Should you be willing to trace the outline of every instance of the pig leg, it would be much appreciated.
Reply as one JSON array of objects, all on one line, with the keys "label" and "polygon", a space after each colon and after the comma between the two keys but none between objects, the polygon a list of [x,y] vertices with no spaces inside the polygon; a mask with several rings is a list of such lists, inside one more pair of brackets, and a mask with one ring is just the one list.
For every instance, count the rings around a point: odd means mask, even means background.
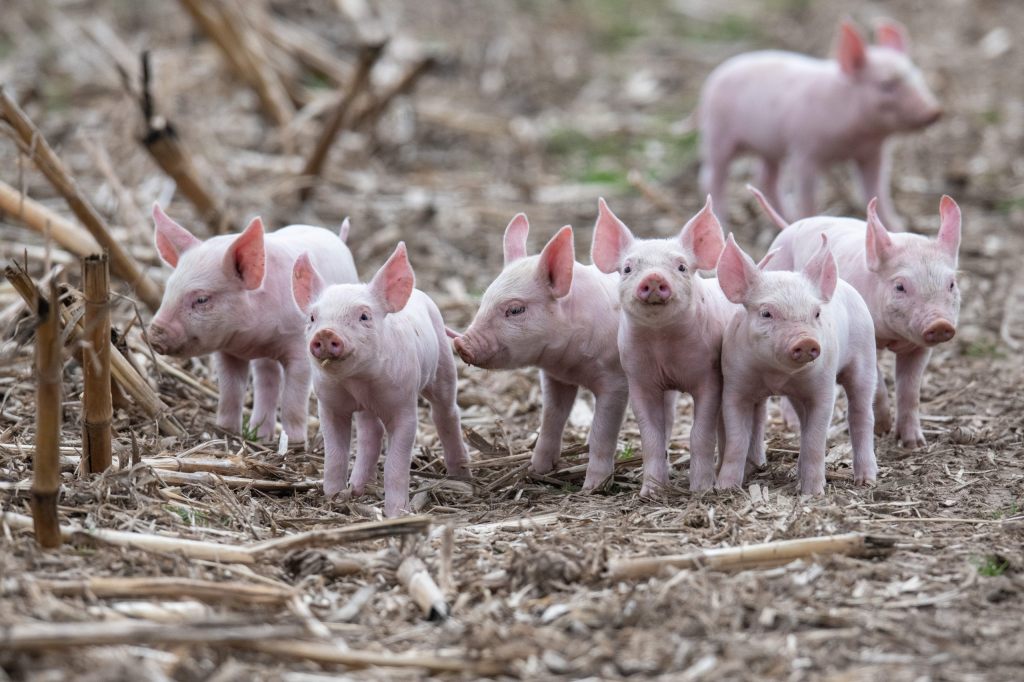
[{"label": "pig leg", "polygon": [[878,214],[885,226],[891,231],[901,232],[906,230],[902,220],[895,212],[890,192],[890,176],[891,156],[885,146],[879,145],[868,154],[856,161],[857,169],[860,177],[865,203],[869,202],[873,197],[878,197]]},{"label": "pig leg", "polygon": [[563,431],[577,394],[579,387],[558,381],[542,370],[541,375],[542,397],[542,411],[540,431],[531,460],[531,468],[534,472],[542,474],[550,472],[558,462],[561,451],[561,440]]},{"label": "pig leg", "polygon": [[644,477],[640,493],[642,497],[650,497],[668,484],[668,475],[665,420],[665,405],[664,392],[657,387],[645,386],[631,382],[629,388],[630,400],[638,425],[641,438]]},{"label": "pig leg", "polygon": [[258,429],[258,437],[263,441],[271,441],[274,435],[277,412],[280,397],[282,378],[282,365],[275,360],[267,359],[260,359],[253,362],[253,379],[254,388],[253,409],[250,421],[250,428]]},{"label": "pig leg", "polygon": [[797,181],[798,205],[796,219],[812,216],[816,214],[816,200],[817,178],[820,171],[818,164],[811,159],[803,158],[797,160],[794,165]]},{"label": "pig leg", "polygon": [[[848,425],[853,453],[853,463],[854,483],[862,485],[875,481],[877,476],[877,465],[874,450],[874,418],[872,404],[876,372],[869,361],[856,364],[841,376],[840,380],[846,393],[848,402]],[[869,360],[874,360],[873,352],[869,355]]]},{"label": "pig leg", "polygon": [[355,462],[349,483],[354,496],[360,496],[364,494],[366,485],[376,477],[376,470],[380,455],[384,432],[384,425],[375,415],[365,410],[361,410],[355,413],[355,417],[357,432],[357,450]]},{"label": "pig leg", "polygon": [[312,368],[305,354],[297,357],[288,359],[283,362],[284,368],[284,388],[282,397],[281,416],[283,428],[288,438],[291,443],[303,443],[306,439],[308,423],[309,401],[312,385]]},{"label": "pig leg", "polygon": [[825,453],[828,428],[834,408],[835,392],[832,386],[827,386],[823,391],[817,392],[811,400],[806,401],[799,399],[793,400],[801,417],[800,450],[798,458],[798,478],[801,495],[819,495],[824,493],[825,481]]},{"label": "pig leg", "polygon": [[628,386],[623,383],[619,386],[595,392],[595,414],[589,436],[589,451],[586,475],[582,490],[588,492],[596,489],[612,475],[618,435],[621,427],[628,399]]},{"label": "pig leg", "polygon": [[666,443],[671,442],[676,412],[677,402],[680,394],[676,391],[665,391],[664,396],[665,421]]},{"label": "pig leg", "polygon": [[775,207],[785,216],[785,211],[778,192],[779,188],[780,168],[779,160],[762,159],[760,179],[760,190],[771,205]]},{"label": "pig leg", "polygon": [[347,477],[351,442],[352,414],[352,406],[348,401],[336,402],[322,397],[319,402],[319,415],[325,448],[324,467],[324,492],[326,497],[333,497],[344,489]]},{"label": "pig leg", "polygon": [[[878,357],[877,368],[877,380],[875,390],[873,407],[874,415],[874,431],[876,435],[882,436],[890,432],[892,428],[892,417],[889,397],[884,374],[880,359]],[[878,351],[879,356],[882,351]]]},{"label": "pig leg", "polygon": [[[454,356],[449,352],[441,352],[436,375],[433,382],[424,394],[431,406],[431,418],[434,423],[443,448],[446,471],[450,477],[468,479],[471,475],[467,466],[469,455],[462,437],[460,418],[456,400],[457,380]],[[446,351],[447,347],[441,346]]]},{"label": "pig leg", "polygon": [[222,352],[215,352],[213,358],[220,391],[218,403],[216,423],[218,427],[233,433],[240,433],[242,429],[242,415],[243,403],[248,376],[249,362]]},{"label": "pig leg", "polygon": [[789,430],[795,432],[799,432],[799,418],[794,408],[792,403],[788,397],[781,396],[779,405],[781,414],[785,427]]},{"label": "pig leg", "polygon": [[693,393],[694,407],[694,414],[690,437],[690,449],[691,453],[689,474],[691,491],[705,491],[711,489],[715,482],[715,453],[721,402],[721,387],[716,385],[703,387]]},{"label": "pig leg", "polygon": [[766,462],[765,439],[765,430],[767,418],[767,397],[757,402],[754,407],[754,413],[752,433],[747,455],[746,473],[748,474],[757,469],[765,466]]},{"label": "pig leg", "polygon": [[931,349],[920,347],[912,351],[896,355],[896,371],[897,433],[902,446],[910,448],[925,445],[926,441],[920,426],[919,408],[921,384]]},{"label": "pig leg", "polygon": [[726,436],[722,461],[715,485],[719,489],[737,488],[742,486],[747,456],[754,426],[754,403],[739,392],[733,393],[726,387],[723,392],[722,407],[726,430]]},{"label": "pig leg", "polygon": [[707,143],[705,147],[704,159],[700,174],[700,180],[703,193],[711,195],[716,214],[724,226],[728,219],[726,184],[728,177],[729,166],[733,156],[733,152],[730,145]]},{"label": "pig leg", "polygon": [[408,510],[411,460],[417,427],[416,404],[414,400],[406,409],[402,409],[392,417],[391,423],[386,425],[388,430],[388,445],[384,468],[384,480],[385,492],[384,515],[388,517],[397,517]]}]

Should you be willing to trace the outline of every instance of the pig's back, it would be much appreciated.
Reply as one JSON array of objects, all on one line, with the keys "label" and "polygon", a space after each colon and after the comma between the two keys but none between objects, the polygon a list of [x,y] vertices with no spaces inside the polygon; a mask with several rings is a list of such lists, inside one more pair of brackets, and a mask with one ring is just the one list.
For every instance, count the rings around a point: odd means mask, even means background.
[{"label": "pig's back", "polygon": [[350,250],[337,234],[325,228],[306,225],[291,225],[268,234],[265,239],[268,249],[272,246],[285,254],[292,263],[302,252],[308,252],[314,265],[326,284],[351,283],[358,283],[358,276]]},{"label": "pig's back", "polygon": [[419,392],[433,382],[437,370],[439,354],[443,348],[447,351],[447,343],[440,311],[432,299],[421,290],[414,289],[403,311],[392,314],[407,345],[404,350],[410,354],[407,359],[416,358],[419,370]]},{"label": "pig's back", "polygon": [[800,270],[821,247],[821,234],[825,234],[830,248],[836,260],[840,277],[849,281],[859,272],[864,261],[864,245],[866,224],[862,221],[852,218],[817,216],[795,222],[781,231],[771,245],[769,249],[780,249],[777,263],[772,262],[772,269],[783,269]]},{"label": "pig's back", "polygon": [[875,353],[875,339],[874,324],[869,308],[860,293],[849,283],[840,279],[830,305],[837,309],[837,331],[840,350],[840,369],[846,367],[854,358],[865,354],[870,355]]}]

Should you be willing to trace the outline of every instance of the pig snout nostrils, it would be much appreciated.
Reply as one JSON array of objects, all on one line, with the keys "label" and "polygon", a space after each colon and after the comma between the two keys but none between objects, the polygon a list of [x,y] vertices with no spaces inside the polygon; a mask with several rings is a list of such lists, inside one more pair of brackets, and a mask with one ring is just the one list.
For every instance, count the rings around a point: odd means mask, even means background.
[{"label": "pig snout nostrils", "polygon": [[943,343],[953,338],[956,332],[955,327],[948,321],[944,320],[940,320],[929,325],[923,333],[924,340],[929,344],[934,344]]},{"label": "pig snout nostrils", "polygon": [[156,353],[163,355],[169,353],[169,347],[166,340],[166,332],[164,328],[154,323],[150,325],[147,331],[147,335],[151,346]]},{"label": "pig snout nostrils", "polygon": [[328,330],[322,330],[313,337],[310,343],[310,353],[318,359],[335,359],[341,357],[344,351],[344,345],[340,337],[332,331]]},{"label": "pig snout nostrils", "polygon": [[453,340],[453,344],[455,351],[462,360],[467,364],[473,364],[473,356],[463,338],[459,337],[455,337]]},{"label": "pig snout nostrils", "polygon": [[638,286],[636,292],[637,298],[645,303],[658,304],[665,302],[671,297],[672,291],[667,281],[659,275],[648,275]]},{"label": "pig snout nostrils", "polygon": [[790,347],[790,355],[793,360],[800,363],[809,363],[816,359],[820,354],[820,345],[816,340],[804,338]]}]

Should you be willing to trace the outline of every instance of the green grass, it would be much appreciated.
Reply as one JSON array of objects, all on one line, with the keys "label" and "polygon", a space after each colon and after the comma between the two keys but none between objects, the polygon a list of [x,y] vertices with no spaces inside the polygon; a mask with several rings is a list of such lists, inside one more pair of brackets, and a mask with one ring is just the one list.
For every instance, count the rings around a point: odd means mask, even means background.
[{"label": "green grass", "polygon": [[995,555],[988,555],[990,556],[974,558],[973,562],[979,574],[986,577],[996,577],[1004,574],[1009,566],[1009,562]]},{"label": "green grass", "polygon": [[967,357],[984,358],[1006,358],[1005,353],[995,341],[987,340],[977,340],[968,345],[963,352]]},{"label": "green grass", "polygon": [[999,519],[1007,517],[1013,517],[1019,515],[1022,511],[1017,501],[1014,501],[1008,506],[993,512],[993,519]]},{"label": "green grass", "polygon": [[632,458],[636,453],[636,448],[633,443],[629,443],[623,447],[621,451],[618,453],[617,458],[619,460],[626,460]]},{"label": "green grass", "polygon": [[1001,200],[996,203],[997,210],[1003,213],[1009,213],[1016,209],[1024,208],[1024,196],[1019,196]]},{"label": "green grass", "polygon": [[258,431],[263,421],[255,425],[250,424],[250,415],[244,415],[241,433],[243,440],[255,442],[259,440]]},{"label": "green grass", "polygon": [[165,505],[164,509],[177,515],[186,525],[209,526],[209,519],[206,513],[201,510],[197,510],[192,508],[179,505]]}]

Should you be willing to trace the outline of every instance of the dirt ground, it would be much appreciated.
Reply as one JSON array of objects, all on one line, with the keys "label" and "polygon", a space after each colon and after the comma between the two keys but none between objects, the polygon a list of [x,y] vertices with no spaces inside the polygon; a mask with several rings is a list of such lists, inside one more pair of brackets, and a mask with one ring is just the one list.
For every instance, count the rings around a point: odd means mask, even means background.
[{"label": "dirt ground", "polygon": [[[467,326],[483,290],[501,267],[501,231],[514,212],[529,213],[535,250],[562,224],[574,224],[579,258],[586,263],[599,195],[640,235],[669,235],[703,203],[697,187],[696,137],[688,118],[703,78],[722,58],[766,46],[825,55],[843,14],[867,25],[884,11],[909,26],[914,58],[946,108],[941,122],[896,144],[893,197],[913,230],[935,233],[939,196],[950,193],[963,207],[962,314],[956,338],[933,353],[922,396],[927,447],[905,451],[889,436],[876,441],[880,479],[870,488],[853,487],[842,406],[829,441],[829,484],[824,498],[800,498],[795,486],[796,440],[772,413],[767,470],[755,474],[744,492],[692,495],[685,484],[691,404],[683,399],[670,452],[674,480],[662,500],[640,499],[639,437],[631,415],[625,423],[615,479],[596,495],[579,494],[590,396],[582,396],[565,439],[564,469],[548,477],[531,476],[525,467],[540,419],[540,390],[535,371],[489,372],[460,365],[459,401],[475,465],[472,485],[444,480],[438,441],[424,409],[413,468],[413,506],[434,524],[427,534],[273,553],[250,565],[114,546],[80,537],[57,551],[40,551],[29,532],[6,519],[0,527],[0,680],[269,680],[475,678],[488,672],[534,679],[653,677],[664,679],[1011,680],[1024,678],[1024,421],[1024,369],[1014,339],[1024,339],[1020,254],[1024,248],[1024,5],[1011,0],[855,2],[791,0],[561,0],[374,2],[393,39],[375,77],[379,89],[424,50],[437,50],[441,63],[372,128],[340,137],[311,200],[298,201],[299,173],[324,118],[301,115],[286,131],[276,126],[177,2],[98,0],[6,0],[0,11],[0,79],[33,118],[117,236],[157,279],[166,278],[152,246],[148,206],[158,198],[171,215],[206,235],[195,211],[139,145],[140,117],[111,63],[105,25],[134,53],[151,49],[157,106],[177,127],[210,188],[237,222],[259,213],[271,228],[298,222],[332,226],[351,215],[351,244],[361,275],[371,274],[401,238],[407,241],[420,287],[435,297],[453,328]],[[77,477],[83,371],[71,356],[66,361],[61,522],[82,527],[174,536],[238,546],[380,518],[382,490],[351,502],[325,500],[321,489],[322,445],[283,454],[213,428],[215,385],[207,358],[173,363],[199,380],[189,384],[153,366],[129,296],[115,300],[114,323],[190,437],[166,439],[137,408],[115,413],[115,469],[97,478]],[[350,667],[236,642],[163,644],[140,639],[114,645],[11,650],[8,625],[142,623],[299,626],[306,641],[333,641],[338,651],[428,655],[465,665],[460,673],[420,667]],[[0,314],[7,326],[0,350],[0,511],[28,515],[35,414],[30,319],[7,282],[0,285]],[[881,557],[821,557],[743,571],[671,570],[659,577],[612,581],[605,570],[614,559],[850,532],[891,538],[894,550]],[[51,586],[102,576],[190,578],[284,590],[298,597],[282,602],[60,591]],[[296,483],[284,493],[234,486],[213,477],[178,483],[144,463],[131,467],[133,452],[140,457],[226,457],[264,478]],[[358,36],[330,0],[268,1],[270,16],[321,35],[339,61],[354,64]],[[56,267],[60,279],[80,287],[78,261],[8,215],[0,215],[3,259],[25,258],[37,279]],[[395,576],[397,561],[418,554],[445,589],[452,617],[428,622]],[[0,136],[0,179],[68,217],[67,206],[6,136]],[[737,163],[730,221],[741,244],[760,256],[774,233],[741,189],[754,165]],[[836,169],[822,187],[826,212],[862,216],[863,204],[846,173]],[[329,82],[307,73],[300,82],[315,101],[330,101]],[[362,563],[355,574],[325,569],[338,554]]]}]

